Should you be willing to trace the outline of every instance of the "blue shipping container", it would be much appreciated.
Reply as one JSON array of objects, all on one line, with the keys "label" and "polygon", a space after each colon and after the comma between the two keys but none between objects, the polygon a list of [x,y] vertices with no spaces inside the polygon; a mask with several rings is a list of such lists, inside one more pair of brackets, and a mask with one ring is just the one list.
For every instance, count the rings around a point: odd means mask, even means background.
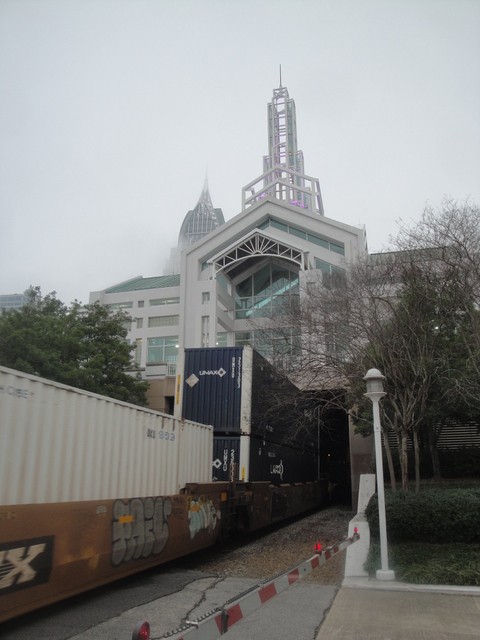
[{"label": "blue shipping container", "polygon": [[214,426],[216,432],[241,432],[241,409],[243,366],[244,355],[242,347],[230,347],[228,348],[193,348],[185,350],[183,402],[183,418]]}]

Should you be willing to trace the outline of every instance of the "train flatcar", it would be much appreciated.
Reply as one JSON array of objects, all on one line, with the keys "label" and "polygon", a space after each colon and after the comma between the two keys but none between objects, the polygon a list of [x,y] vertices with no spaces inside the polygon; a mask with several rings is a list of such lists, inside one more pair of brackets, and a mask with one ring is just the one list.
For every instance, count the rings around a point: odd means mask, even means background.
[{"label": "train flatcar", "polygon": [[317,482],[290,484],[242,481],[231,472],[228,481],[212,482],[214,431],[212,426],[156,412],[8,369],[0,367],[0,622],[59,600],[210,546],[233,529],[256,529],[319,505],[326,497],[325,484]]}]

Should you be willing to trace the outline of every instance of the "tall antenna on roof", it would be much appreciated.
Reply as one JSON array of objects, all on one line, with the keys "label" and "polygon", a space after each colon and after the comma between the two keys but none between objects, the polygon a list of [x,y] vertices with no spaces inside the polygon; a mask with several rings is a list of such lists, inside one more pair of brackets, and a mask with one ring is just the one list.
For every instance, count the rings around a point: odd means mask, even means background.
[{"label": "tall antenna on roof", "polygon": [[279,65],[280,79],[280,88],[282,88],[282,73],[281,64]]}]

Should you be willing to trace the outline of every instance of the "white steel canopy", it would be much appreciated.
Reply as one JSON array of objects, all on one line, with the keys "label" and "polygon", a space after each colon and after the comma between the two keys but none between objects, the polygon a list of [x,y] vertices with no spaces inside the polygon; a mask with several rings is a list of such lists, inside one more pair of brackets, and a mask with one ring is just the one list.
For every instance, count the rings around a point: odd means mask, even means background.
[{"label": "white steel canopy", "polygon": [[267,257],[282,258],[294,263],[302,270],[305,268],[305,258],[304,251],[270,237],[260,230],[255,230],[248,235],[244,237],[207,261],[214,266],[214,275],[223,270],[227,271],[235,265],[252,258],[263,257]]}]

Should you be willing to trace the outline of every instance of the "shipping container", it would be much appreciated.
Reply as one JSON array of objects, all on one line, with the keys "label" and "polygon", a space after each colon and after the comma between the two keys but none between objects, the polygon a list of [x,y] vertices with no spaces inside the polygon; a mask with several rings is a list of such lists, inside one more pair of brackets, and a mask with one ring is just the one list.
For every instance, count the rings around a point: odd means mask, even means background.
[{"label": "shipping container", "polygon": [[212,427],[186,420],[181,422],[170,416],[15,371],[0,367],[0,505],[66,502],[177,494],[186,482],[211,482]]},{"label": "shipping container", "polygon": [[[222,480],[279,481],[283,464],[288,466],[282,481],[289,482],[311,481],[318,478],[316,443],[300,428],[302,417],[297,408],[298,389],[276,371],[269,362],[249,346],[239,347],[185,349],[183,355],[183,380],[179,385],[183,394],[177,410],[184,418],[214,425],[215,450],[213,460],[213,478]],[[231,474],[231,460],[235,465],[235,476]]]},{"label": "shipping container", "polygon": [[182,415],[186,419],[190,419],[207,424],[213,425],[216,432],[227,432],[241,433],[248,429],[250,424],[253,354],[252,349],[238,348],[199,348],[185,349],[184,377]]},{"label": "shipping container", "polygon": [[233,436],[229,437],[215,436],[214,442],[212,472],[214,480],[229,481],[232,477],[236,478],[243,473],[240,457],[240,440],[246,441],[249,447],[249,481],[268,481],[274,484],[305,482],[310,482],[319,480],[318,457],[313,446],[300,448],[270,442],[254,436],[246,437]]},{"label": "shipping container", "polygon": [[[253,457],[252,472],[254,476],[268,476],[265,482],[212,481],[213,427],[159,413],[12,370],[0,367],[0,622],[187,554],[198,552],[233,531],[254,530],[323,504],[326,496],[326,483],[281,484],[292,481],[288,451],[280,446],[237,431],[234,440],[228,441],[225,435],[223,444],[230,448],[220,466],[235,469],[237,458],[245,476],[249,471],[249,455]],[[263,451],[256,459],[258,445]]]}]

